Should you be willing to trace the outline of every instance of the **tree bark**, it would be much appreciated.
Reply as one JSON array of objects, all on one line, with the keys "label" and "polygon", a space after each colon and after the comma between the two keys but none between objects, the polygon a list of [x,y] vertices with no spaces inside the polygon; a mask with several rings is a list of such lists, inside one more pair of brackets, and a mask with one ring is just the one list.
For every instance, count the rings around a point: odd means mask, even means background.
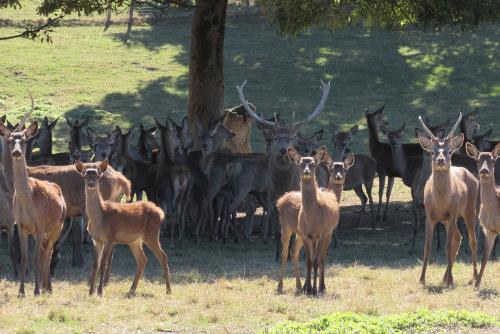
[{"label": "tree bark", "polygon": [[224,86],[223,63],[223,53],[227,0],[197,0],[192,24],[191,47],[189,71],[188,124],[195,140],[195,147],[198,147],[197,139],[198,139],[197,131],[199,126],[204,129],[208,128],[211,121],[222,116],[224,112]]}]

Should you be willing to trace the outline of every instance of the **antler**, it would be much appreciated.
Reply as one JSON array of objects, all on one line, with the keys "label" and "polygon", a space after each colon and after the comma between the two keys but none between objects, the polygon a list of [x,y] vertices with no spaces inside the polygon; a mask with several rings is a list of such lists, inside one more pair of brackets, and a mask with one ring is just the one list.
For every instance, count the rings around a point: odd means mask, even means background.
[{"label": "antler", "polygon": [[325,84],[321,79],[321,84],[322,96],[317,106],[313,111],[314,112],[310,113],[306,119],[295,123],[292,123],[292,128],[296,128],[308,122],[309,122],[315,118],[320,114],[324,107],[326,101],[328,97],[330,89],[330,83],[329,81]]},{"label": "antler", "polygon": [[422,116],[419,116],[418,119],[420,124],[422,128],[431,139],[434,140],[436,139],[436,137],[433,133],[426,125],[422,118]]},{"label": "antler", "polygon": [[259,123],[267,127],[275,128],[275,122],[271,122],[266,120],[257,114],[255,112],[249,105],[249,103],[244,96],[243,91],[243,89],[247,83],[247,79],[240,85],[242,86],[236,85],[236,89],[237,89],[240,101],[243,105],[248,114]]},{"label": "antler", "polygon": [[23,127],[28,118],[29,118],[35,109],[34,102],[31,92],[28,89],[28,93],[31,101],[31,110],[24,114],[23,118],[14,131],[15,132],[16,132],[20,131]]},{"label": "antler", "polygon": [[457,121],[448,135],[447,135],[445,139],[449,139],[450,136],[454,135],[454,134],[458,127],[462,119],[462,114],[460,111],[459,116],[459,117]]}]

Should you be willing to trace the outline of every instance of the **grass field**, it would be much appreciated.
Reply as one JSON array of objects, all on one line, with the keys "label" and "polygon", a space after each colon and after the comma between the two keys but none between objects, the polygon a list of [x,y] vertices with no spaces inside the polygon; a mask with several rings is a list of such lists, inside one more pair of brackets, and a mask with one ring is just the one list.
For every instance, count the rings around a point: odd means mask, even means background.
[{"label": "grass field", "polygon": [[[423,243],[421,230],[415,252],[409,253],[410,228],[409,191],[397,182],[388,221],[379,224],[376,231],[370,231],[368,215],[359,226],[353,226],[357,201],[351,191],[344,195],[338,248],[329,250],[325,297],[315,298],[294,295],[290,267],[284,295],[275,294],[278,266],[274,259],[274,245],[244,241],[239,244],[203,241],[199,246],[188,241],[183,252],[177,249],[169,251],[173,283],[173,295],[165,296],[159,267],[151,253],[144,280],[140,280],[137,298],[126,297],[136,265],[126,247],[117,247],[111,283],[103,298],[88,297],[86,283],[93,253],[88,245],[85,249],[85,269],[71,269],[71,247],[64,248],[62,263],[54,279],[54,293],[50,296],[17,298],[18,282],[11,276],[5,240],[0,243],[0,333],[165,332],[251,333],[270,328],[283,321],[305,321],[335,312],[352,312],[374,316],[383,316],[421,310],[458,310],[479,311],[500,320],[500,262],[489,263],[481,289],[476,292],[468,282],[472,275],[470,260],[463,245],[454,271],[456,288],[446,290],[440,283],[445,270],[444,250],[434,253],[434,264],[428,269],[428,286],[418,285]],[[478,118],[483,130],[498,125],[500,104],[500,47],[500,27],[483,25],[477,32],[458,35],[427,33],[412,31],[395,33],[357,28],[343,30],[335,33],[313,31],[296,38],[279,37],[275,28],[265,23],[252,20],[229,20],[226,34],[225,63],[226,105],[238,104],[234,86],[245,78],[249,80],[245,95],[266,115],[281,111],[288,118],[294,110],[301,116],[313,109],[319,98],[319,79],[332,80],[332,91],[323,115],[305,130],[326,126],[330,120],[344,126],[360,124],[360,132],[354,139],[353,150],[366,152],[367,134],[362,110],[385,103],[388,120],[395,127],[406,120],[408,130],[416,124],[416,115],[426,113],[437,121],[456,116],[459,109],[482,108]],[[12,120],[29,106],[26,89],[32,90],[37,106],[36,117],[48,116],[92,117],[92,125],[102,131],[111,129],[115,124],[130,125],[140,122],[152,124],[154,116],[180,118],[184,113],[187,100],[187,76],[190,24],[189,19],[169,21],[152,26],[136,26],[128,40],[124,40],[125,26],[113,26],[104,34],[101,26],[88,25],[61,27],[53,35],[54,44],[41,44],[23,40],[1,42],[0,73],[0,114],[7,113]],[[67,126],[62,120],[56,130],[58,151],[66,148]],[[253,147],[262,150],[261,136],[254,130]],[[17,30],[12,27],[2,27],[1,37]],[[12,20],[19,22],[26,17],[12,13]],[[498,332],[499,328],[486,328],[483,332]],[[9,12],[2,12],[2,19],[10,16]],[[493,133],[500,138],[500,129]]]}]

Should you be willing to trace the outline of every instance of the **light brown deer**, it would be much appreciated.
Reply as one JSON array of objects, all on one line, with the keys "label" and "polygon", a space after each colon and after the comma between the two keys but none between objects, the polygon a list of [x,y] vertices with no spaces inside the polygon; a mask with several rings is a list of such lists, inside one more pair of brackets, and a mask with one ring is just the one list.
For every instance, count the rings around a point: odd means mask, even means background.
[{"label": "light brown deer", "polygon": [[[223,125],[228,131],[236,135],[225,142],[223,146],[233,153],[252,153],[252,149],[250,144],[251,134],[251,127],[254,121],[251,117],[248,116],[243,105],[240,105],[233,108],[225,110]],[[250,104],[254,111],[256,107]]]},{"label": "light brown deer", "polygon": [[6,140],[8,148],[12,158],[14,192],[13,201],[13,211],[19,231],[21,250],[21,263],[19,296],[25,296],[25,275],[27,266],[28,250],[28,236],[33,234],[35,241],[35,253],[34,264],[35,282],[34,295],[40,295],[40,286],[48,292],[52,291],[50,272],[50,264],[54,244],[58,239],[62,229],[66,212],[66,206],[61,189],[57,184],[28,177],[25,155],[28,140],[35,135],[38,129],[38,125],[35,121],[25,130],[11,132],[4,124],[0,122],[0,133]]},{"label": "light brown deer", "polygon": [[[320,191],[316,181],[315,172],[316,166],[327,158],[327,153],[326,148],[322,147],[317,152],[315,157],[301,157],[299,153],[293,148],[288,148],[288,154],[290,159],[299,166],[300,170],[301,204],[299,215],[298,230],[303,240],[306,250],[307,266],[307,272],[305,285],[307,294],[325,293],[324,274],[324,264],[327,251],[334,231],[338,224],[339,218],[339,207],[337,195],[335,193],[326,191]],[[313,283],[311,285],[311,280],[312,271],[314,271]],[[319,269],[319,288],[317,284],[318,276]]]},{"label": "light brown deer", "polygon": [[[281,228],[281,237],[282,247],[280,271],[280,275],[277,289],[278,293],[283,293],[283,278],[285,274],[285,269],[287,261],[290,238],[293,233],[296,237],[292,252],[292,262],[296,279],[296,291],[301,293],[302,289],[298,262],[299,253],[303,245],[303,240],[298,229],[299,219],[299,214],[302,203],[302,195],[300,191],[291,191],[282,196],[277,202],[277,206],[279,213],[279,221]],[[343,162],[338,162],[328,161],[329,179],[328,191],[332,192],[336,195],[337,203],[340,203],[341,195],[348,169],[354,164],[354,155],[351,153],[346,156]]]},{"label": "light brown deer", "polygon": [[462,146],[464,139],[464,134],[452,137],[462,118],[461,112],[458,120],[448,135],[443,139],[436,137],[419,116],[419,123],[428,136],[419,135],[418,139],[422,148],[431,154],[432,164],[432,170],[431,175],[427,181],[424,190],[424,202],[426,214],[425,243],[423,265],[420,280],[420,284],[425,284],[425,278],[428,261],[431,254],[432,238],[436,222],[442,222],[445,226],[447,234],[446,252],[448,260],[448,265],[443,280],[446,286],[453,286],[452,268],[456,258],[462,237],[457,226],[457,218],[463,217],[467,229],[472,257],[474,281],[478,278],[476,252],[477,244],[475,232],[476,204],[478,189],[478,181],[466,168],[451,166],[451,156]]},{"label": "light brown deer", "polygon": [[162,221],[164,217],[163,211],[150,201],[143,201],[131,203],[117,203],[103,200],[98,185],[108,166],[108,161],[106,160],[89,167],[76,160],[75,166],[85,179],[86,208],[89,221],[87,229],[93,240],[96,253],[95,262],[91,278],[89,294],[94,294],[97,274],[100,270],[100,281],[97,294],[102,295],[104,275],[108,261],[115,243],[128,245],[135,258],[137,267],[136,274],[129,294],[134,295],[139,280],[143,273],[147,260],[143,250],[143,243],[153,252],[161,264],[166,282],[166,294],[171,293],[168,262],[167,256],[161,247],[159,238]]},{"label": "light brown deer", "polygon": [[466,142],[466,149],[469,156],[477,161],[477,165],[480,178],[480,191],[481,207],[479,216],[485,237],[483,256],[479,276],[474,287],[479,287],[490,255],[497,235],[500,234],[500,188],[495,186],[495,163],[500,155],[500,143],[496,145],[492,152],[481,152],[472,144]]}]

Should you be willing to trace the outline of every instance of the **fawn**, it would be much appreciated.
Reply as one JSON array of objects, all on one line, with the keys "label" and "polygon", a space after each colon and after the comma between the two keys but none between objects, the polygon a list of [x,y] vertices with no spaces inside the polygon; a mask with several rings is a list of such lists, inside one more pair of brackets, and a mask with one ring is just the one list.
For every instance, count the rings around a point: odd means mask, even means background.
[{"label": "fawn", "polygon": [[77,171],[83,175],[85,180],[86,208],[89,219],[87,229],[93,240],[96,253],[95,262],[91,278],[89,294],[93,294],[95,290],[95,282],[100,269],[100,280],[97,294],[102,295],[105,268],[115,243],[127,244],[135,257],[137,268],[135,277],[130,290],[130,295],[134,294],[139,280],[144,270],[147,260],[143,250],[143,242],[153,252],[161,264],[166,282],[166,291],[168,295],[171,291],[169,275],[168,259],[161,247],[159,238],[161,226],[164,216],[163,211],[150,201],[144,201],[129,203],[119,203],[107,201],[103,201],[98,185],[108,166],[108,161],[104,160],[95,164],[93,168],[78,161],[74,161]]}]

